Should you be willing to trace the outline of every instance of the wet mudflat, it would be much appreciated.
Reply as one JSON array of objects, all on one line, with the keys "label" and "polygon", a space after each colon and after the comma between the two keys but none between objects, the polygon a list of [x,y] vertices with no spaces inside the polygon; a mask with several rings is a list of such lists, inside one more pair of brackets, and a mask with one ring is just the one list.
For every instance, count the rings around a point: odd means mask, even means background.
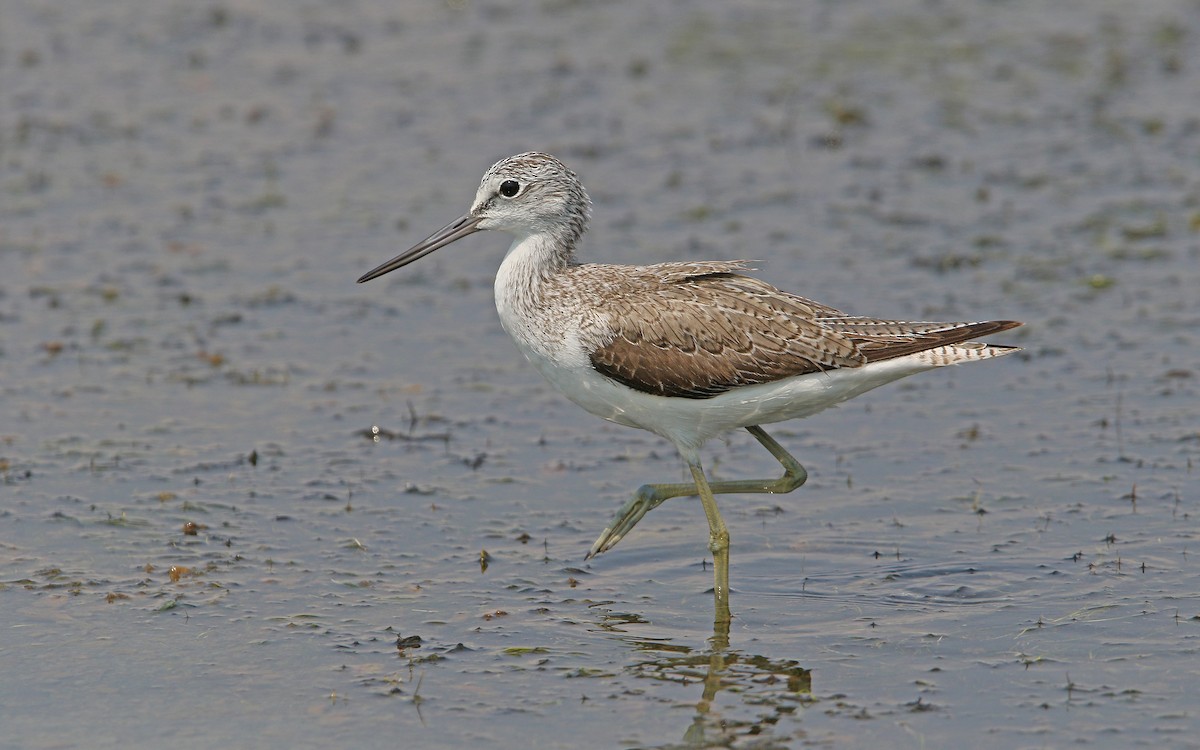
[{"label": "wet mudflat", "polygon": [[[840,3],[508,4],[16,2],[0,11],[0,748],[291,746],[506,747],[1198,747],[1194,681],[1200,637],[1200,164],[1200,15],[1192,2]],[[720,498],[732,537],[733,625],[728,649],[714,651],[704,517],[695,501],[671,500],[611,552],[585,563],[586,548],[640,482],[681,480],[683,464],[659,438],[597,421],[550,390],[519,355],[495,319],[490,281],[508,240],[484,233],[365,287],[353,279],[466,210],[482,170],[497,158],[532,148],[557,154],[579,173],[596,203],[584,259],[630,263],[697,258],[753,258],[766,280],[854,312],[918,319],[1019,318],[1027,325],[996,340],[1026,347],[1020,356],[913,377],[773,433],[809,468],[810,482],[790,496]],[[717,479],[774,475],[778,465],[746,434],[710,444],[703,457]]]}]

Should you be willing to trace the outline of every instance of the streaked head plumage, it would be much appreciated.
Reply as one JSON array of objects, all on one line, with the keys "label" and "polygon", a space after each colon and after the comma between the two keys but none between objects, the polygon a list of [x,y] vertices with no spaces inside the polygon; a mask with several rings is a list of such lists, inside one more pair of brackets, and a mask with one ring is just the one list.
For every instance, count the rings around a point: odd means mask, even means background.
[{"label": "streaked head plumage", "polygon": [[470,211],[471,216],[479,217],[479,229],[497,229],[519,235],[548,234],[572,247],[586,229],[590,218],[591,201],[578,177],[557,158],[541,152],[528,152],[501,159],[485,172]]}]

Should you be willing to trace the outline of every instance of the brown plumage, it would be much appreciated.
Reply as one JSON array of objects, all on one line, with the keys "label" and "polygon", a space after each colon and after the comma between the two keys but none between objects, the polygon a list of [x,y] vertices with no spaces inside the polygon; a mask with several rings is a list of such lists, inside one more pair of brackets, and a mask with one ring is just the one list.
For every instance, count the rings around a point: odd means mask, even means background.
[{"label": "brown plumage", "polygon": [[[789,377],[863,365],[962,342],[1020,325],[1010,320],[969,323],[909,322],[850,316],[826,305],[781,291],[760,280],[738,273],[747,268],[745,261],[671,264],[629,268],[618,294],[596,295],[596,305],[608,332],[607,341],[598,341],[589,358],[596,371],[636,390],[660,396],[705,399],[738,387],[776,381]],[[576,277],[588,276],[587,265],[568,270]]]}]

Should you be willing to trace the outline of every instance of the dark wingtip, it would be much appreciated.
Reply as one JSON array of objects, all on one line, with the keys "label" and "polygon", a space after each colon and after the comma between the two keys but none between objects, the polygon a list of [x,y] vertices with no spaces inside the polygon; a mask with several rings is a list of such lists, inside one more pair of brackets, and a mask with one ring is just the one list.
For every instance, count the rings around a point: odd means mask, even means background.
[{"label": "dark wingtip", "polygon": [[[936,332],[922,335],[864,351],[870,362],[883,361],[943,346],[947,346],[966,342],[1023,325],[1021,321],[1003,320],[982,321],[960,325]],[[1020,348],[998,346],[996,348]]]},{"label": "dark wingtip", "polygon": [[991,332],[997,332],[1019,327],[1023,325],[1023,321],[1005,320],[1000,320],[998,321],[991,321],[991,324],[995,326],[994,330]]}]

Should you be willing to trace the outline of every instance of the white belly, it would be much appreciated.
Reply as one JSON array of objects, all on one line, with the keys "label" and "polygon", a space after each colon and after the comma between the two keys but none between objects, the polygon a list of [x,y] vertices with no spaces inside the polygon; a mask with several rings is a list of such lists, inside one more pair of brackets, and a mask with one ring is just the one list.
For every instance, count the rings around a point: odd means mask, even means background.
[{"label": "white belly", "polygon": [[588,362],[581,366],[575,364],[582,356],[569,363],[551,360],[522,347],[527,357],[548,381],[571,400],[592,414],[613,422],[654,432],[670,440],[683,450],[698,450],[705,441],[729,430],[754,425],[760,425],[806,417],[892,381],[931,368],[930,364],[913,355],[855,368],[803,375],[771,383],[740,387],[707,399],[664,397],[641,392],[615,382],[595,371]]}]

